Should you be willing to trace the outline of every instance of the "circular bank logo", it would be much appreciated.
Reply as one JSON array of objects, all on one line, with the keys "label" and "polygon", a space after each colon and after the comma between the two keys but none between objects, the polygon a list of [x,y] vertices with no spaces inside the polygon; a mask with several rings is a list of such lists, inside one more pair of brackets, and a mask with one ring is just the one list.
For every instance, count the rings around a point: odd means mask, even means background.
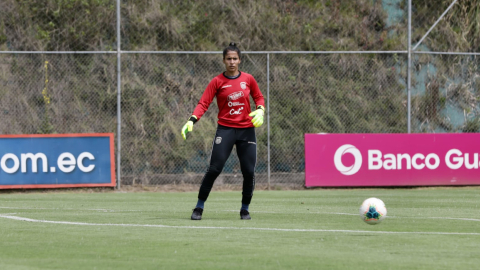
[{"label": "circular bank logo", "polygon": [[[334,156],[334,162],[336,169],[340,172],[345,175],[352,175],[358,172],[361,167],[362,163],[362,156],[360,152],[355,146],[347,144],[345,144],[338,148]],[[342,161],[342,156],[347,153],[349,153],[353,155],[354,159],[354,163],[353,165],[348,167],[343,164]]]}]

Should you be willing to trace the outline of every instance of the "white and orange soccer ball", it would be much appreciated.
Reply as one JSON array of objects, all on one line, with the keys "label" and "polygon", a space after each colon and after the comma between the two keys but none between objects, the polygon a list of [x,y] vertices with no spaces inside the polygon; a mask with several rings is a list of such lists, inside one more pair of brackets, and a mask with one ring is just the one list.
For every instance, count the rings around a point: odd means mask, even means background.
[{"label": "white and orange soccer ball", "polygon": [[377,198],[369,198],[364,201],[360,207],[359,212],[361,218],[364,222],[368,224],[373,225],[380,223],[386,216],[387,214],[387,210],[385,205],[383,201]]}]

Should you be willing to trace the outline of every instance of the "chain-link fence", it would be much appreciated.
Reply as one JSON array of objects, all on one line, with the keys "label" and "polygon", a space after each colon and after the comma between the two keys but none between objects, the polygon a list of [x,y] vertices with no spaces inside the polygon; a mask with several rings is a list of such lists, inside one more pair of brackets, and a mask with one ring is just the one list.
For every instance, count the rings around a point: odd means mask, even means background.
[{"label": "chain-link fence", "polygon": [[115,55],[95,54],[0,54],[0,101],[2,120],[0,124],[0,134],[29,134],[114,132],[116,127],[116,74],[115,67],[116,59]]},{"label": "chain-link fence", "polygon": [[[209,81],[223,71],[222,55],[217,51],[168,51],[170,42],[182,43],[182,37],[172,31],[180,26],[163,22],[178,10],[167,0],[168,5],[155,4],[147,13],[146,6],[127,1],[122,4],[122,48],[139,51],[121,51],[116,45],[114,1],[98,1],[85,5],[88,1],[66,1],[60,10],[57,6],[28,5],[23,2],[4,0],[0,5],[5,11],[0,26],[0,96],[2,121],[0,127],[1,134],[89,133],[112,132],[116,134],[118,176],[123,184],[199,184],[207,167],[216,125],[218,108],[213,103],[185,142],[179,131],[192,112]],[[410,71],[406,51],[295,51],[244,51],[240,69],[255,76],[267,103],[266,123],[256,130],[258,153],[256,180],[257,184],[302,186],[304,181],[304,133],[383,133],[432,132],[480,132],[479,110],[480,86],[479,53],[432,53],[412,51]],[[384,40],[391,36],[393,41],[406,39],[407,6],[403,6],[393,21],[383,21],[387,26],[371,34],[366,30],[356,42],[367,49],[385,45]],[[427,8],[418,0],[413,18],[418,28],[412,33],[416,43],[450,3],[444,3],[434,10],[435,18],[425,16]],[[243,180],[235,148],[216,184],[241,184]],[[215,10],[226,16],[234,11],[221,1],[214,1],[211,9],[187,24],[189,31],[203,31],[200,27],[212,22],[210,16]],[[423,41],[419,49],[441,49],[438,34],[452,35],[443,21],[438,24],[439,31]],[[360,13],[365,15],[364,22],[382,22],[382,14],[376,5],[367,1]],[[158,29],[147,33],[149,43],[140,43],[140,35],[146,26],[153,23]],[[42,25],[41,17],[31,17],[39,11],[53,23]],[[284,10],[294,12],[296,6],[286,0]],[[469,46],[462,43],[463,48],[475,47],[478,39],[474,36]],[[29,31],[37,31],[36,40],[27,39]],[[38,28],[33,29],[27,20],[37,20]],[[137,9],[145,9],[143,18],[135,15]],[[121,64],[120,81],[117,76],[118,60]],[[327,38],[322,40],[322,47],[329,47]],[[469,15],[468,11],[455,10],[459,14]],[[2,42],[2,33],[7,33],[6,41]],[[341,12],[341,2],[334,10]],[[201,1],[200,8],[210,7]],[[99,5],[99,9],[92,10],[92,5]],[[17,15],[20,8],[25,16]],[[103,36],[95,40],[95,33]],[[408,77],[411,83],[410,93],[408,87]],[[396,5],[402,1],[389,1]],[[381,48],[403,49],[389,46]],[[450,23],[457,23],[452,17]],[[68,21],[68,13],[73,14]],[[307,44],[308,40],[298,41]]]},{"label": "chain-link fence", "polygon": [[413,62],[412,81],[412,132],[417,133],[471,132],[480,132],[480,109],[479,105],[480,97],[480,55],[417,54]]}]

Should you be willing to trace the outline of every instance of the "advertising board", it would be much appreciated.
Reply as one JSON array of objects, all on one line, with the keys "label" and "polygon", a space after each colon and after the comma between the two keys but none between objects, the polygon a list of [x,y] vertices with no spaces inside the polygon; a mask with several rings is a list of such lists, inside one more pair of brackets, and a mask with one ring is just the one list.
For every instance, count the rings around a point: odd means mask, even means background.
[{"label": "advertising board", "polygon": [[0,189],[39,188],[82,187],[115,187],[114,141],[112,133],[95,133],[93,134],[59,134],[37,135],[0,135]]}]

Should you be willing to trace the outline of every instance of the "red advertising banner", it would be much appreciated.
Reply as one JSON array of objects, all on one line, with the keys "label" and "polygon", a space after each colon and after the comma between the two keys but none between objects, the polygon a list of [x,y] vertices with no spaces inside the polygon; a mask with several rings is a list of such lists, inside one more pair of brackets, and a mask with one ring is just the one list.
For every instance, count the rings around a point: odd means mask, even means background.
[{"label": "red advertising banner", "polygon": [[472,133],[452,134],[441,134],[305,134],[305,186],[310,187],[381,186],[429,186],[452,185],[480,185],[479,155],[480,151],[480,134]]}]

